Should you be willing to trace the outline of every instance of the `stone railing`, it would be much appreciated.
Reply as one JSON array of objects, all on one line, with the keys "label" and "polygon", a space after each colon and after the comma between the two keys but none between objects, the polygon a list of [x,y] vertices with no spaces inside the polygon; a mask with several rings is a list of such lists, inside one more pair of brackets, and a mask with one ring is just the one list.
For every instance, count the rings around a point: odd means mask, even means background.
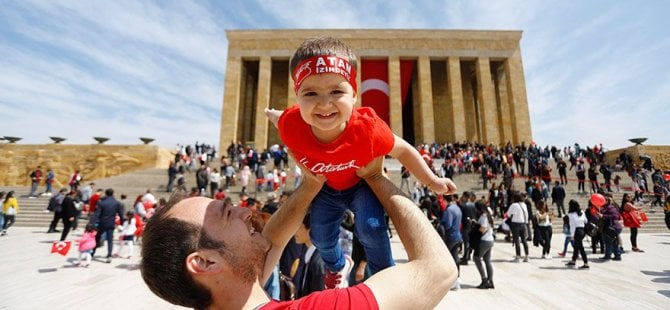
[{"label": "stone railing", "polygon": [[605,161],[610,164],[613,165],[620,153],[624,152],[624,151],[632,157],[634,163],[641,165],[643,162],[640,156],[650,156],[655,167],[664,170],[670,170],[670,146],[652,145],[635,145],[626,148],[611,150],[606,153]]}]

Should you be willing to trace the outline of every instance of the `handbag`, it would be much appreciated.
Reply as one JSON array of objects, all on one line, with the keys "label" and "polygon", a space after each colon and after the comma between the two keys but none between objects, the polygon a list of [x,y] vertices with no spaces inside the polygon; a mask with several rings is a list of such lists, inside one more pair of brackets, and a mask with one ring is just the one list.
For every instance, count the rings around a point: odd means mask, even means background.
[{"label": "handbag", "polygon": [[618,234],[615,228],[610,225],[603,229],[603,233],[608,237],[612,239],[616,238]]},{"label": "handbag", "polygon": [[512,224],[511,220],[512,218],[510,217],[506,217],[504,221],[507,226],[511,227],[511,222]]},{"label": "handbag", "polygon": [[584,227],[585,233],[587,235],[591,237],[592,237],[597,233],[598,229],[597,225],[591,222],[587,222]]},{"label": "handbag", "polygon": [[648,218],[645,212],[639,212],[639,215],[642,222],[647,222],[648,220]]}]

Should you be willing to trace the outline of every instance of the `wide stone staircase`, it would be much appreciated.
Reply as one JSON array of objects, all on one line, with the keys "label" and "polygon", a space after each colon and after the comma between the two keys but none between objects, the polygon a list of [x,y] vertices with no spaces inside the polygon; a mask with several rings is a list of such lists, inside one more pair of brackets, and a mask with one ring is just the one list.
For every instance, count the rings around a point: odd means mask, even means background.
[{"label": "wide stone staircase", "polygon": [[[114,188],[117,200],[122,193],[127,195],[128,204],[132,205],[136,197],[144,193],[149,189],[158,198],[169,198],[169,194],[165,190],[167,179],[166,169],[147,169],[126,174],[98,180],[90,181],[95,183],[94,190],[100,188]],[[41,227],[46,231],[53,217],[53,213],[45,212],[49,197],[41,196],[37,198],[28,198],[29,187],[13,186],[15,187],[0,187],[0,191],[15,190],[20,208],[16,220],[15,226],[32,227]],[[641,226],[640,233],[653,233],[668,232],[664,220],[664,213],[661,207],[651,208],[649,203],[639,205],[647,215],[649,220]],[[471,173],[454,176],[454,180],[459,188],[459,193],[465,190],[475,191],[477,197],[488,196],[488,190],[483,190],[480,175]],[[574,199],[578,201],[582,207],[588,205],[589,194],[579,194],[576,190],[576,181],[571,181],[566,187],[567,196],[566,203],[567,210],[567,201]],[[388,170],[390,179],[396,184],[400,185],[400,163],[393,159],[387,159],[385,165]],[[557,218],[553,223],[554,234],[561,234],[562,228],[562,220]],[[195,172],[185,173],[188,187],[195,185]],[[631,179],[622,172],[614,172],[622,177],[623,189],[627,189]],[[228,194],[236,201],[241,188],[236,186],[231,188]],[[255,194],[253,186],[250,186],[251,195],[265,201],[265,193]],[[516,188],[523,188],[524,178],[516,178],[515,183]],[[614,200],[619,204],[624,192],[613,193]],[[435,165],[439,167],[441,161],[436,161]],[[496,180],[496,184],[500,182],[500,177]],[[292,180],[289,178],[288,184],[292,184]],[[45,189],[41,185],[40,190]]]}]

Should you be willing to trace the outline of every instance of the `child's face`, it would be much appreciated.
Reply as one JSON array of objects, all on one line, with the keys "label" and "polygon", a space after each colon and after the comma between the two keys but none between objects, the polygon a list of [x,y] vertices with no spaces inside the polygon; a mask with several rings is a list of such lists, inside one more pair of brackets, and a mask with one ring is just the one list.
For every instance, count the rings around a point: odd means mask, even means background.
[{"label": "child's face", "polygon": [[297,100],[300,106],[300,113],[303,120],[311,126],[313,132],[317,138],[332,139],[336,138],[346,128],[346,122],[350,119],[355,102],[355,94],[352,87],[345,78],[338,74],[328,73],[323,74],[317,74],[310,76],[303,81],[297,94]]}]

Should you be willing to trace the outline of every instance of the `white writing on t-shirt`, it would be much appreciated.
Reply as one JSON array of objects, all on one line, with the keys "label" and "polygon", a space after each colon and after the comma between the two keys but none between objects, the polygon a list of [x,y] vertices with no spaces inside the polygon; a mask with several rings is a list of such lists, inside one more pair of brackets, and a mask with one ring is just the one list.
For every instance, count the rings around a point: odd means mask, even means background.
[{"label": "white writing on t-shirt", "polygon": [[327,173],[338,172],[343,171],[349,169],[356,169],[361,168],[355,164],[356,160],[352,160],[348,162],[340,163],[327,163],[319,162],[312,164],[308,161],[306,157],[304,157],[298,161],[312,172],[316,174],[322,174]]}]

